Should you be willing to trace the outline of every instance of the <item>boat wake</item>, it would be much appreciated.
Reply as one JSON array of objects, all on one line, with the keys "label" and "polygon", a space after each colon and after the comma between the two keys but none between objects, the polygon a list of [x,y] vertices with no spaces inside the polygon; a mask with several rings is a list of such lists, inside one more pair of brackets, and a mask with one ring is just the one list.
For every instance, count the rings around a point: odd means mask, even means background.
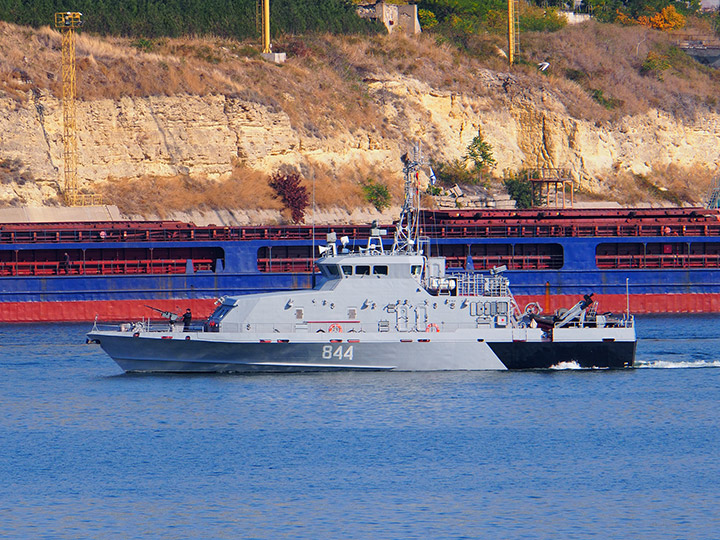
[{"label": "boat wake", "polygon": [[578,370],[583,369],[579,364],[579,363],[575,361],[569,362],[561,362],[550,367],[549,369],[554,370]]},{"label": "boat wake", "polygon": [[715,368],[720,367],[720,360],[708,361],[676,361],[659,360],[655,361],[636,361],[635,368],[669,369],[701,368]]}]

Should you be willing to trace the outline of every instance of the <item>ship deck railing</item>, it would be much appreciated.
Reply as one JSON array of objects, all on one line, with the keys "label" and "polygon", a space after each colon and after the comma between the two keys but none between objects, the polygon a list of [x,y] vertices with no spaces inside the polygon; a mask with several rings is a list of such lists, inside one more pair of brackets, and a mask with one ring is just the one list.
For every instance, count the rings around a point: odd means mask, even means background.
[{"label": "ship deck railing", "polygon": [[[634,315],[621,314],[623,315],[612,316],[608,316],[604,328],[634,328]],[[578,317],[561,327],[564,329],[573,328],[584,328],[597,326],[595,320],[588,318],[582,319]]]},{"label": "ship deck railing", "polygon": [[[395,332],[417,339],[432,339],[436,328],[439,333],[488,327],[492,326],[492,316],[480,325],[475,319],[465,322],[449,323],[440,321],[432,324],[428,322],[410,323],[403,330],[398,330],[394,321],[388,321],[387,330],[380,331],[377,324],[363,324],[359,322],[352,324],[343,323],[344,332],[328,331],[328,324],[310,324],[303,326],[296,323],[239,323],[221,322],[219,326],[210,326],[205,320],[192,323],[186,332],[181,321],[174,323],[146,320],[133,323],[96,323],[92,330],[103,331],[119,331],[129,333],[148,332],[171,335],[175,339],[183,339],[185,332],[216,334],[220,333],[241,334],[259,334],[270,340],[275,336],[299,335],[312,336],[314,341],[325,341],[342,340],[348,343],[361,338],[363,334],[369,333],[374,335]],[[510,317],[507,327],[513,326],[514,319]]]},{"label": "ship deck railing", "polygon": [[7,276],[60,276],[83,275],[123,275],[146,274],[186,274],[189,266],[192,272],[205,271],[214,271],[217,262],[210,259],[193,259],[188,264],[188,259],[159,259],[149,260],[137,259],[139,260],[101,261],[72,261],[68,263],[60,261],[0,262],[0,277]]},{"label": "ship deck railing", "polygon": [[599,269],[651,269],[696,268],[700,269],[709,268],[716,268],[720,267],[720,254],[702,254],[698,255],[688,254],[656,255],[638,254],[636,255],[596,255],[596,261]]},{"label": "ship deck railing", "polygon": [[[370,233],[370,225],[347,225],[327,227],[289,226],[228,227],[208,226],[197,227],[191,224],[174,222],[168,223],[116,222],[85,225],[73,224],[67,226],[14,224],[0,225],[0,244],[139,242],[176,242],[181,241],[308,240],[322,238],[329,232],[335,232],[339,236],[348,236],[353,242],[366,241]],[[433,238],[511,238],[530,237],[535,238],[580,237],[671,237],[698,236],[715,237],[720,236],[720,221],[712,217],[699,216],[685,217],[670,216],[666,218],[637,218],[639,223],[628,223],[628,218],[617,217],[603,218],[567,218],[562,220],[543,218],[537,218],[537,223],[527,223],[531,218],[507,218],[501,223],[494,223],[492,219],[477,218],[475,223],[447,223],[426,224],[422,226],[421,235]],[[389,236],[393,234],[395,226],[387,225]],[[511,223],[521,219],[523,223]]]},{"label": "ship deck railing", "polygon": [[468,272],[467,273],[451,274],[452,279],[456,279],[458,296],[478,296],[501,297],[507,297],[511,296],[508,279],[501,276],[490,276],[483,274]]}]

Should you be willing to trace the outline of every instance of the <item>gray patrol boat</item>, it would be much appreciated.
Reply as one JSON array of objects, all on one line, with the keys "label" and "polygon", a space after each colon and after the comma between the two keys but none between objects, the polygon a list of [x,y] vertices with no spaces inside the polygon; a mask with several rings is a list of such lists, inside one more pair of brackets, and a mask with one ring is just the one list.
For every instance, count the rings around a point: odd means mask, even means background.
[{"label": "gray patrol boat", "polygon": [[187,331],[172,324],[127,323],[103,329],[96,323],[88,335],[89,341],[98,343],[125,371],[133,372],[280,372],[342,370],[386,370],[391,371],[544,369],[556,367],[615,368],[633,367],[636,343],[633,315],[597,314],[596,304],[588,294],[572,308],[541,317],[537,304],[520,310],[499,267],[486,276],[476,273],[448,274],[442,257],[425,257],[426,240],[419,237],[417,173],[421,164],[416,150],[414,157],[403,156],[405,179],[405,201],[391,248],[383,246],[384,231],[374,227],[366,245],[355,252],[348,249],[348,239],[329,234],[316,265],[323,277],[314,289],[219,298],[216,310],[202,325]]}]

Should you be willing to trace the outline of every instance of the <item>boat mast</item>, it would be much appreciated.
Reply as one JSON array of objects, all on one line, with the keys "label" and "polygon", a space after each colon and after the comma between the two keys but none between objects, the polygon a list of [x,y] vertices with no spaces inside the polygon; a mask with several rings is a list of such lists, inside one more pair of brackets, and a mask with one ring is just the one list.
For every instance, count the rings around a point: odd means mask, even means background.
[{"label": "boat mast", "polygon": [[419,145],[415,145],[411,155],[407,152],[401,157],[405,181],[405,199],[396,228],[392,253],[402,252],[412,254],[420,254],[420,247],[418,242],[419,234],[419,222],[420,194],[418,184],[419,173],[420,167],[423,163],[420,152]]}]

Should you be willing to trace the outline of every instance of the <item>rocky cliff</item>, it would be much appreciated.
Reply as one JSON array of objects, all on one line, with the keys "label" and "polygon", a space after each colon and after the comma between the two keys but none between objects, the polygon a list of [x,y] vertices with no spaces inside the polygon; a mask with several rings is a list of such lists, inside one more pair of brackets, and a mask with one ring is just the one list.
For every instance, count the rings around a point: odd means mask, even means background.
[{"label": "rocky cliff", "polygon": [[[720,114],[709,111],[701,116],[681,118],[656,109],[603,121],[594,121],[573,116],[552,84],[526,85],[522,79],[501,70],[477,69],[471,74],[476,86],[469,91],[441,89],[410,75],[378,70],[363,77],[365,100],[359,119],[334,123],[331,132],[309,129],[289,116],[283,104],[293,104],[294,96],[268,104],[229,91],[186,94],[87,99],[78,102],[79,176],[84,187],[113,178],[186,175],[215,179],[227,177],[238,163],[250,168],[270,172],[285,164],[302,168],[309,160],[333,168],[361,164],[397,172],[398,159],[412,141],[421,141],[426,155],[443,160],[459,158],[479,131],[492,146],[497,163],[496,172],[532,167],[560,167],[569,169],[583,190],[609,194],[615,178],[624,173],[644,175],[661,187],[663,180],[653,181],[653,175],[671,165],[684,169],[700,169],[711,173],[720,166]],[[49,88],[33,88],[29,85],[11,96],[0,91],[0,159],[18,160],[36,181],[0,185],[0,200],[42,205],[55,196],[62,177],[62,104]],[[692,198],[703,192],[709,177],[702,181]],[[273,66],[266,69],[285,70],[285,77],[290,68]],[[380,118],[385,129],[379,130],[374,123]],[[369,118],[367,126],[361,119],[364,113]]]}]

